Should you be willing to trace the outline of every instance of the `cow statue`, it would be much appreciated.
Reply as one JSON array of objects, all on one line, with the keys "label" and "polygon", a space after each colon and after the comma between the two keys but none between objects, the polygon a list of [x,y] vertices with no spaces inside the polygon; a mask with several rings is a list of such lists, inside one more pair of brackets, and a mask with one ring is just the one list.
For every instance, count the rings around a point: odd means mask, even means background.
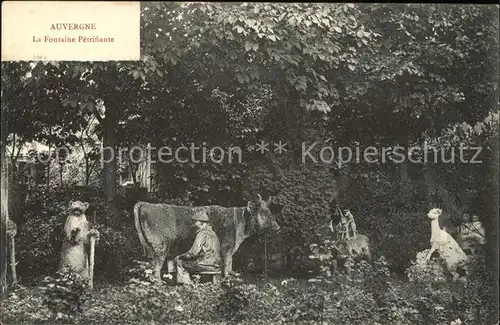
[{"label": "cow statue", "polygon": [[244,240],[257,233],[268,230],[276,231],[280,229],[268,206],[271,201],[271,196],[266,203],[259,194],[244,207],[224,207],[215,205],[194,207],[182,206],[167,204],[156,204],[145,202],[139,202],[135,204],[134,209],[135,226],[145,255],[152,259],[154,267],[154,275],[157,280],[161,279],[160,272],[166,258],[170,260],[178,254],[187,250],[193,242],[195,233],[192,228],[192,222],[191,217],[200,210],[205,210],[213,227],[220,241],[220,249],[222,260],[224,278],[232,272],[232,257]]}]

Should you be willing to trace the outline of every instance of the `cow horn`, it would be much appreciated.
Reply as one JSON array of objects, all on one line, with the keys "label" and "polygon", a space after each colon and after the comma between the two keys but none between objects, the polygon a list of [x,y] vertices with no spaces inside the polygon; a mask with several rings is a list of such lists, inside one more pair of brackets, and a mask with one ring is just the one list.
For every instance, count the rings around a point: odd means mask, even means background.
[{"label": "cow horn", "polygon": [[259,201],[263,199],[262,198],[259,193],[258,195],[257,193],[257,197]]}]

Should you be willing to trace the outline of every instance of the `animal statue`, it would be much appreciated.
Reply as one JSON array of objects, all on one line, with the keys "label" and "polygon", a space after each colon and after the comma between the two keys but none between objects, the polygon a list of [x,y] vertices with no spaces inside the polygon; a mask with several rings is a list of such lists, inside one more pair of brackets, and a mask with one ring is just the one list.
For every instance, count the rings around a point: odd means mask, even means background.
[{"label": "animal statue", "polygon": [[160,272],[166,258],[171,260],[177,255],[187,250],[191,245],[194,239],[194,234],[191,217],[198,211],[203,210],[207,212],[211,224],[220,241],[220,249],[222,260],[224,277],[232,273],[232,258],[243,241],[253,235],[266,230],[278,231],[280,228],[268,207],[271,201],[271,196],[266,203],[259,194],[254,199],[248,202],[247,207],[224,207],[215,205],[195,207],[173,205],[169,204],[155,204],[144,202],[138,202],[134,207],[135,226],[145,255],[152,259],[154,267],[154,277],[160,281]]},{"label": "animal statue", "polygon": [[430,210],[427,216],[431,221],[431,236],[430,241],[431,247],[428,251],[425,258],[426,263],[430,259],[433,253],[437,251],[441,257],[445,260],[447,268],[453,275],[453,279],[458,278],[457,270],[467,258],[467,256],[450,234],[440,228],[439,221],[439,217],[442,213],[442,209],[435,208]]},{"label": "animal statue", "polygon": [[86,217],[85,212],[90,204],[86,202],[76,201],[74,202],[70,202],[69,213],[64,226],[63,235],[64,235],[59,268],[60,271],[71,271],[76,273],[89,280],[90,274],[89,270],[90,238],[92,236],[98,240],[99,232],[95,229],[91,229]]},{"label": "animal statue", "polygon": [[369,262],[371,262],[372,257],[371,252],[369,238],[366,236],[358,233],[354,236],[341,240],[337,240],[334,246],[336,251],[334,252],[335,260],[333,274],[337,271],[338,266],[345,265],[349,274],[350,272],[350,267],[348,261],[354,262],[358,262],[362,260]]}]

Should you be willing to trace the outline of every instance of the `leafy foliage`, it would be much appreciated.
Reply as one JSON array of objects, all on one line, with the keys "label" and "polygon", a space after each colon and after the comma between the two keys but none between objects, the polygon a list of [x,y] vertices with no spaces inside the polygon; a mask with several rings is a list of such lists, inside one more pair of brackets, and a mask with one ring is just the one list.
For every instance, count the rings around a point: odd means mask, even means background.
[{"label": "leafy foliage", "polygon": [[[338,144],[401,144],[405,146],[418,141],[425,132],[436,138],[449,125],[465,122],[473,125],[486,117],[495,105],[495,65],[498,60],[497,39],[498,22],[496,10],[489,6],[387,5],[322,4],[308,3],[291,5],[250,3],[237,4],[173,3],[149,2],[142,4],[141,18],[142,58],[137,62],[36,62],[29,64],[3,63],[2,78],[12,87],[3,89],[10,116],[24,116],[13,120],[10,131],[26,141],[37,139],[49,143],[73,143],[78,140],[75,134],[86,127],[90,119],[98,120],[96,134],[104,139],[104,146],[143,144],[150,142],[157,146],[167,143],[175,145],[209,139],[218,144],[237,142],[244,147],[253,144],[256,135],[289,137],[293,145],[311,130],[322,130]],[[197,184],[195,201],[212,199],[206,192],[219,191],[227,185],[203,177],[202,181],[217,184]],[[107,204],[115,204],[114,163],[104,165]],[[172,189],[171,182],[196,179],[187,166],[175,166],[174,180],[165,180],[162,185]],[[227,168],[217,166],[208,172],[227,180]],[[256,97],[264,105],[257,115],[254,109]],[[228,186],[234,190],[236,181]],[[28,110],[36,104],[37,110]]]},{"label": "leafy foliage", "polygon": [[[493,301],[491,296],[484,295],[488,283],[479,277],[485,274],[477,268],[478,273],[471,272],[471,281],[466,285],[459,282],[430,283],[426,282],[409,282],[396,277],[389,271],[387,260],[379,257],[372,265],[362,261],[354,267],[350,278],[337,278],[332,281],[314,282],[294,279],[272,280],[251,284],[234,279],[228,280],[226,287],[215,286],[210,283],[199,284],[195,287],[173,286],[167,277],[162,285],[152,282],[150,276],[152,271],[147,264],[140,263],[130,271],[133,276],[127,285],[120,287],[96,288],[81,314],[74,314],[73,322],[77,324],[98,324],[110,319],[121,323],[158,324],[166,322],[197,324],[218,324],[239,319],[239,324],[285,324],[289,323],[312,324],[319,322],[335,323],[368,322],[375,324],[448,324],[458,319],[468,324],[483,324],[494,316],[487,305]],[[44,324],[54,324],[54,320],[43,306],[43,293],[19,288],[7,300],[0,302],[2,320],[8,322],[16,318]]]},{"label": "leafy foliage", "polygon": [[227,320],[238,322],[245,318],[245,315],[251,302],[249,294],[248,286],[244,284],[242,279],[229,277],[222,282],[222,289],[224,290],[224,294],[222,297],[217,309],[220,315]]},{"label": "leafy foliage", "polygon": [[51,311],[56,319],[66,319],[73,316],[77,313],[81,313],[88,298],[88,294],[87,289],[88,285],[87,280],[75,273],[68,271],[70,272],[58,273],[55,278],[47,277],[44,280],[44,285],[42,288],[45,296],[45,300],[44,302]]}]

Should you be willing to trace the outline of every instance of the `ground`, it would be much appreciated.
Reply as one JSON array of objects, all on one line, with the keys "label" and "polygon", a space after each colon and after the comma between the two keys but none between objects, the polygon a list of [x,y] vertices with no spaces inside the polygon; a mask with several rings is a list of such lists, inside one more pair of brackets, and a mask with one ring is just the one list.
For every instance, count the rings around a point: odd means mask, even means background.
[{"label": "ground", "polygon": [[[53,299],[52,312],[44,298],[49,296],[40,286],[19,287],[11,293],[10,297],[0,303],[2,324],[200,324],[391,324],[424,324],[449,325],[458,319],[467,324],[483,324],[487,313],[473,303],[474,299],[468,288],[458,283],[431,284],[410,282],[390,274],[387,268],[362,264],[355,269],[350,277],[343,275],[328,279],[317,278],[313,280],[300,279],[258,278],[249,279],[235,278],[226,279],[220,286],[209,283],[199,283],[194,287],[181,287],[172,285],[171,280],[166,277],[163,284],[156,285],[150,278],[151,270],[132,276],[128,283],[110,285],[105,282],[96,283],[95,289],[82,297],[82,312],[63,310],[61,300]],[[43,285],[50,290],[64,293],[60,297],[68,293],[65,289],[54,289],[58,285],[46,280]],[[70,287],[76,283],[72,280],[68,282]],[[73,301],[73,307],[79,305]],[[70,291],[77,291],[74,286]]]}]

